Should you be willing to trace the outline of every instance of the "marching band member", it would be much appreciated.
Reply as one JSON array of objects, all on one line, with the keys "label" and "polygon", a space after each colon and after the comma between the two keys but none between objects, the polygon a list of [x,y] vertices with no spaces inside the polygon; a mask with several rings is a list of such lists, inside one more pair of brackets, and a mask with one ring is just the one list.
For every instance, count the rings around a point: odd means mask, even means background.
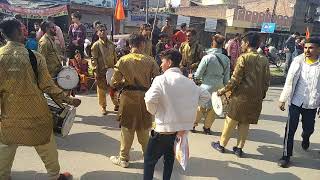
[{"label": "marching band member", "polygon": [[259,34],[255,33],[249,33],[243,37],[241,46],[243,54],[239,57],[233,74],[230,80],[224,88],[218,90],[217,94],[220,96],[225,94],[231,92],[229,108],[220,140],[213,145],[215,149],[222,153],[225,153],[225,148],[236,126],[238,130],[238,138],[237,145],[233,147],[233,153],[241,158],[243,154],[242,150],[245,144],[249,130],[250,124],[257,124],[262,108],[262,102],[266,95],[269,86],[270,76],[269,62],[266,57],[257,53],[257,49],[259,46],[260,40]]},{"label": "marching band member", "polygon": [[[222,50],[223,44],[225,40],[224,36],[220,35],[216,35],[212,37],[212,47],[208,52],[207,50],[208,55],[204,56],[201,61],[197,70],[195,73],[193,78],[197,79],[201,79],[202,81],[201,87],[209,91],[211,94],[226,85],[230,78],[230,61],[226,55],[222,54]],[[216,117],[216,115],[213,110],[211,101],[203,106],[199,106],[197,113],[196,120],[194,124],[193,132],[195,132],[195,128],[198,124],[203,116],[205,117],[204,125],[203,130],[205,134],[212,134],[210,129]]]},{"label": "marching band member", "polygon": [[152,27],[148,24],[142,24],[140,27],[140,31],[141,35],[143,35],[146,41],[146,46],[144,50],[144,53],[145,55],[153,57],[153,47],[151,39],[150,39]]},{"label": "marching band member", "polygon": [[7,39],[8,43],[0,49],[0,106],[1,110],[0,119],[0,180],[6,180],[10,179],[10,175],[16,151],[19,146],[33,146],[44,163],[48,173],[50,180],[67,180],[71,175],[68,173],[60,174],[60,167],[58,159],[58,153],[53,132],[53,120],[43,93],[48,93],[57,103],[66,103],[77,107],[82,102],[78,99],[74,99],[66,96],[61,89],[56,86],[49,74],[45,59],[41,54],[34,52],[29,52],[24,46],[24,35],[22,31],[20,21],[10,18],[0,21],[0,27],[1,31]]},{"label": "marching band member", "polygon": [[159,67],[156,62],[152,57],[144,55],[143,50],[144,52],[146,40],[142,35],[132,34],[129,39],[129,43],[131,48],[131,53],[120,58],[120,59],[115,66],[115,72],[113,76],[111,85],[116,88],[123,88],[120,98],[120,106],[118,114],[118,117],[120,121],[121,129],[121,137],[120,144],[121,144],[119,156],[111,156],[110,159],[114,164],[125,168],[129,166],[129,152],[134,138],[134,134],[137,133],[138,140],[142,147],[143,152],[145,152],[147,146],[149,135],[149,130],[152,124],[152,115],[147,111],[144,99],[145,94],[151,85],[152,79],[159,75]]},{"label": "marching band member", "polygon": [[39,41],[38,50],[38,52],[44,56],[47,64],[48,70],[52,78],[56,78],[56,77],[62,68],[62,62],[59,50],[55,42],[56,31],[54,23],[49,21],[45,21],[41,23],[41,30],[45,33]]},{"label": "marching band member", "polygon": [[196,39],[197,33],[194,29],[188,29],[186,33],[187,41],[183,42],[180,47],[180,52],[182,55],[182,60],[180,66],[181,69],[184,75],[187,76],[196,70],[201,60],[204,55],[203,51],[205,50],[203,48]]},{"label": "marching band member", "polygon": [[[106,95],[108,87],[107,83],[111,83],[106,81],[108,80],[107,79],[106,75],[108,68],[109,68],[113,69],[117,61],[117,55],[115,50],[115,46],[111,41],[107,39],[107,31],[106,27],[102,24],[97,25],[97,35],[99,36],[99,40],[95,42],[92,46],[91,50],[92,58],[92,64],[95,74],[95,76],[97,84],[97,91],[99,102],[100,107],[101,105],[103,115],[107,114],[106,108],[107,104],[106,99]],[[118,100],[115,94],[115,90],[110,88],[110,96],[112,101],[115,106],[114,110],[117,111],[118,109]]]}]

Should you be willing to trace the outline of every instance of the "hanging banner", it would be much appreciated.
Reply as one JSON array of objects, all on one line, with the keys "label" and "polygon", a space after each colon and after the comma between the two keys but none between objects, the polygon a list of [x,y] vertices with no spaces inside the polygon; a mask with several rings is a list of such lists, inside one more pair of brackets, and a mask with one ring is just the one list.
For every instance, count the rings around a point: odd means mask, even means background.
[{"label": "hanging banner", "polygon": [[0,13],[1,13],[13,16],[16,14],[20,14],[23,16],[21,17],[32,19],[43,19],[44,17],[53,16],[55,17],[68,15],[67,5],[49,8],[37,9],[33,9],[17,7],[6,4],[0,3]]}]

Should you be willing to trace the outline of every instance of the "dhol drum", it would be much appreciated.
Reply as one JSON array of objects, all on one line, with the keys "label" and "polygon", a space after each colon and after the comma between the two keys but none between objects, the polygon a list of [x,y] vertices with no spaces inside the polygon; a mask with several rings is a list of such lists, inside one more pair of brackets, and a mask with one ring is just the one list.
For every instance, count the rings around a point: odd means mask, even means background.
[{"label": "dhol drum", "polygon": [[229,102],[226,96],[225,95],[221,96],[219,96],[218,97],[217,92],[213,92],[212,95],[211,99],[214,112],[220,117],[223,118],[225,118],[228,110],[229,104]]},{"label": "dhol drum", "polygon": [[77,72],[74,68],[70,67],[63,67],[56,77],[57,83],[61,88],[65,90],[69,90],[73,89],[77,87],[79,82],[79,77]]},{"label": "dhol drum", "polygon": [[73,125],[74,120],[76,115],[76,108],[72,106],[64,104],[63,105],[59,105],[56,103],[51,99],[47,97],[46,97],[49,108],[52,113],[53,117],[53,130],[56,136],[64,137],[68,135]]}]

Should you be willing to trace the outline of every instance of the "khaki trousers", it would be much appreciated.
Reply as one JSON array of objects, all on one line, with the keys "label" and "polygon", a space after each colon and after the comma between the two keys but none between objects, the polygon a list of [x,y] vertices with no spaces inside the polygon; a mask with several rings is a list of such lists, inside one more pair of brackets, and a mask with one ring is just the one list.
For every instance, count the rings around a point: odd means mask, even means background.
[{"label": "khaki trousers", "polygon": [[199,106],[197,111],[195,123],[194,121],[194,127],[198,126],[198,125],[202,118],[203,117],[205,118],[204,123],[204,128],[209,129],[210,129],[212,125],[215,120],[216,116],[215,111],[214,113],[213,109],[207,109]]},{"label": "khaki trousers", "polygon": [[112,101],[114,105],[114,106],[118,106],[118,100],[116,94],[111,88],[107,86],[106,81],[106,77],[100,76],[98,77],[96,77],[97,85],[97,92],[99,104],[102,108],[105,108],[107,106],[106,97],[107,92],[108,94],[108,88],[110,92],[110,96]]},{"label": "khaki trousers", "polygon": [[134,135],[136,131],[136,133],[138,138],[138,142],[141,144],[143,153],[143,155],[146,151],[147,146],[149,138],[149,130],[138,130],[130,129],[123,127],[121,127],[121,130],[120,151],[119,155],[121,160],[125,161],[129,161],[130,158],[129,153],[134,139]]},{"label": "khaki trousers", "polygon": [[226,147],[230,138],[232,134],[232,131],[235,129],[236,125],[238,130],[237,145],[235,145],[239,148],[243,148],[248,135],[249,128],[249,124],[247,124],[239,123],[238,121],[234,120],[227,116],[227,117],[224,124],[224,128],[221,136],[220,143],[221,146]]},{"label": "khaki trousers", "polygon": [[[58,160],[58,153],[54,135],[52,134],[50,141],[48,144],[37,146],[34,147],[40,157],[44,163],[48,173],[50,180],[57,180],[59,176],[60,172],[60,166]],[[0,142],[0,180],[8,180],[10,176],[11,170],[16,152],[16,151],[18,147],[17,145],[5,145]]]}]

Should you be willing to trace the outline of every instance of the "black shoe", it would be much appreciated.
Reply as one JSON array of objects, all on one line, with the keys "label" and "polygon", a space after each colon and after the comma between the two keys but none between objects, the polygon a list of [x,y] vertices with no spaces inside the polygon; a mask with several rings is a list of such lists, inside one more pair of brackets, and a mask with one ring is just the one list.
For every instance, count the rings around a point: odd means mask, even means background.
[{"label": "black shoe", "polygon": [[67,172],[66,172],[62,174],[61,173],[58,179],[59,180],[72,180],[73,178],[71,174]]},{"label": "black shoe", "polygon": [[113,110],[117,112],[119,110],[119,106],[115,106],[114,108],[115,109]]},{"label": "black shoe", "polygon": [[304,138],[301,144],[303,150],[307,150],[309,148],[310,144],[310,143],[309,139],[305,138],[305,140]]},{"label": "black shoe", "polygon": [[220,152],[220,153],[224,153],[225,152],[225,148],[222,146],[221,146],[219,141],[213,144],[213,148]]},{"label": "black shoe", "polygon": [[289,166],[290,161],[290,157],[288,156],[283,156],[278,162],[278,166],[282,167],[283,168],[288,168]]},{"label": "black shoe", "polygon": [[203,127],[204,134],[208,135],[212,135],[210,128],[207,128]]},{"label": "black shoe", "polygon": [[192,133],[196,133],[195,126],[193,126],[193,129],[191,131]]},{"label": "black shoe", "polygon": [[243,153],[242,148],[234,147],[233,148],[233,152],[237,157],[241,158],[243,155]]}]

